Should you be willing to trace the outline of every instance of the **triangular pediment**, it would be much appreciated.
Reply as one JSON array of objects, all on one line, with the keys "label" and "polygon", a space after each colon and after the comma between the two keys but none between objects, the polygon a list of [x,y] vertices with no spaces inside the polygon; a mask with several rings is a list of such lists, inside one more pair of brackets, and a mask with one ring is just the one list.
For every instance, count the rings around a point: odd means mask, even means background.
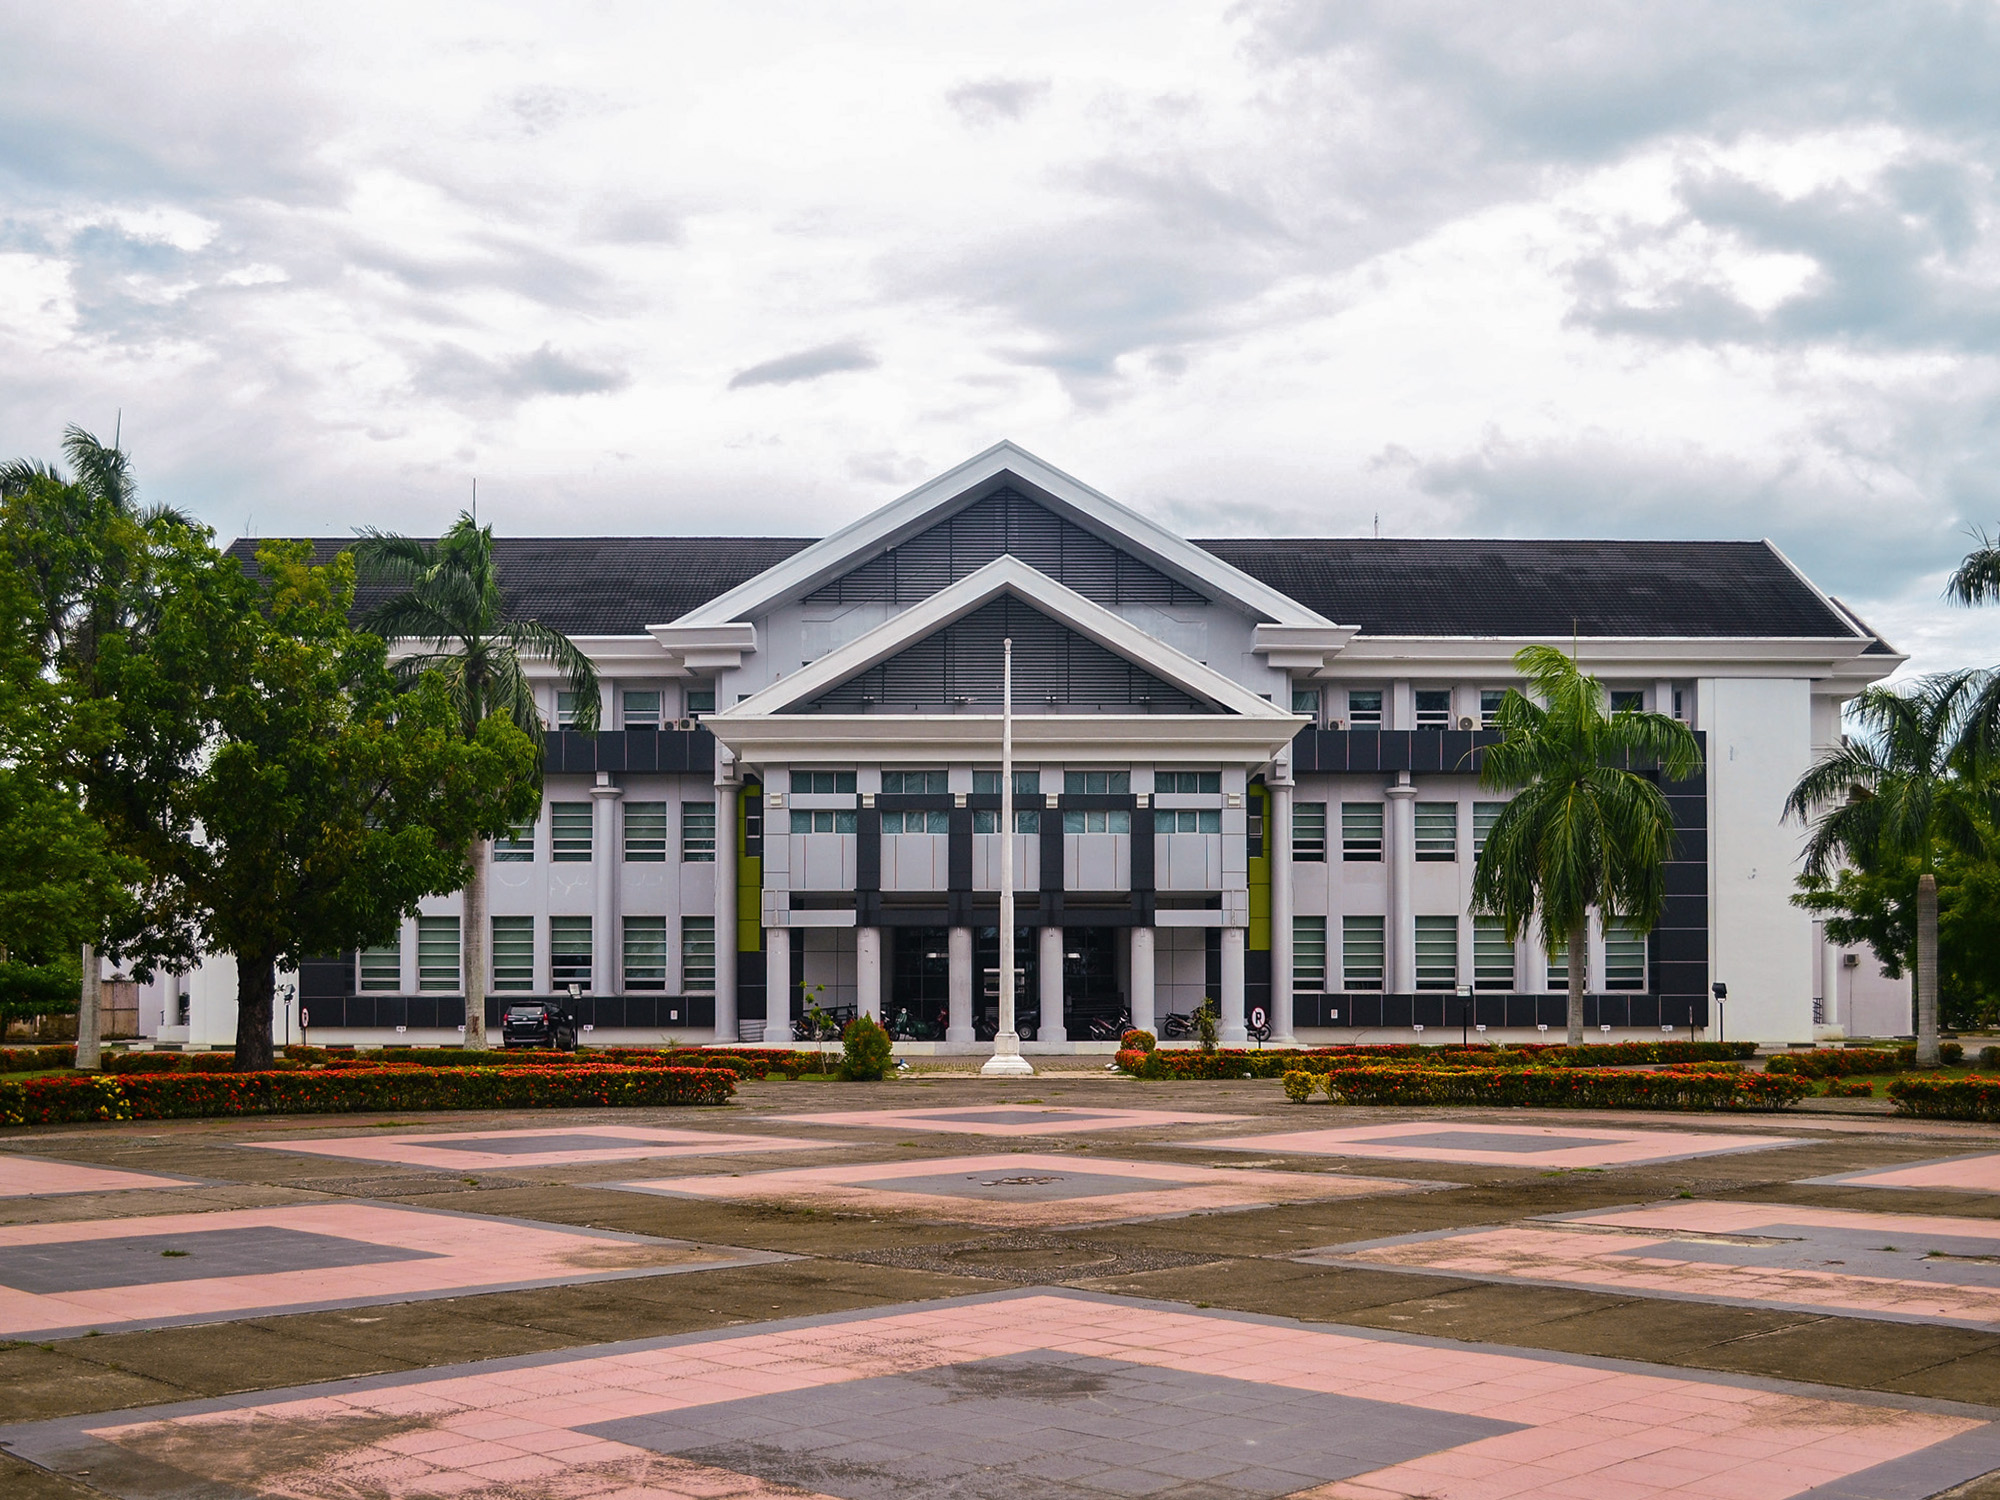
[{"label": "triangular pediment", "polygon": [[999,713],[1001,643],[1015,629],[1015,705],[1020,713],[1085,710],[1134,714],[1219,714],[1287,720],[1292,717],[1222,674],[1168,646],[1102,606],[1008,554],[937,591],[870,632],[807,665],[716,716],[720,722],[775,714],[900,712]]}]

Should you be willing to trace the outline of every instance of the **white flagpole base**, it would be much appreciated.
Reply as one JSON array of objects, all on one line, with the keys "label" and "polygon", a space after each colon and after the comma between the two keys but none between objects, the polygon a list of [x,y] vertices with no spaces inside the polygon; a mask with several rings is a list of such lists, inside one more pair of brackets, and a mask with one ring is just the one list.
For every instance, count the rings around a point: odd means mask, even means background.
[{"label": "white flagpole base", "polygon": [[994,1055],[988,1059],[981,1069],[982,1076],[1005,1077],[1035,1076],[1035,1071],[1030,1063],[1019,1052],[1019,1039],[1017,1035],[1007,1034],[996,1038]]}]

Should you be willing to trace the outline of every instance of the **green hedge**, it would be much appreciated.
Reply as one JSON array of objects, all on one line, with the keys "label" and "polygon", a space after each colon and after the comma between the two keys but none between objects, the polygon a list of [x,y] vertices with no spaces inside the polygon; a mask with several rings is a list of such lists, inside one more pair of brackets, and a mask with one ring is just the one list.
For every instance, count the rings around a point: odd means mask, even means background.
[{"label": "green hedge", "polygon": [[314,1114],[376,1111],[721,1105],[733,1095],[737,1077],[728,1069],[586,1067],[582,1068],[418,1068],[405,1065],[387,1068],[236,1073],[156,1073],[40,1079],[0,1086],[0,1124],[36,1124],[102,1120],[186,1118],[270,1114]]},{"label": "green hedge", "polygon": [[1888,1096],[1894,1101],[1899,1114],[1919,1117],[1979,1121],[2000,1121],[2000,1077],[1973,1076],[1946,1078],[1927,1073],[1894,1079],[1887,1086]]},{"label": "green hedge", "polygon": [[[1910,1044],[1889,1048],[1843,1048],[1781,1053],[1766,1060],[1766,1072],[1791,1073],[1810,1078],[1827,1078],[1906,1071],[1915,1067],[1915,1046]],[[1960,1065],[1964,1058],[1964,1045],[1958,1042],[1942,1042],[1939,1049],[1941,1064],[1948,1066]]]},{"label": "green hedge", "polygon": [[1399,1066],[1373,1066],[1336,1070],[1327,1074],[1327,1093],[1347,1103],[1372,1105],[1478,1105],[1516,1107],[1774,1110],[1789,1107],[1812,1092],[1809,1082],[1794,1076],[1723,1072],[1644,1072],[1565,1068],[1434,1069]]},{"label": "green hedge", "polygon": [[37,1071],[70,1067],[74,1065],[75,1049],[74,1043],[40,1047],[0,1048],[0,1072],[14,1072]]},{"label": "green hedge", "polygon": [[1142,1079],[1189,1079],[1274,1078],[1293,1071],[1321,1073],[1343,1067],[1392,1063],[1429,1070],[1621,1067],[1731,1061],[1753,1057],[1755,1042],[1648,1041],[1576,1046],[1532,1045],[1510,1048],[1454,1045],[1431,1047],[1413,1044],[1347,1045],[1301,1051],[1222,1049],[1213,1052],[1124,1049],[1115,1054],[1118,1067]]}]

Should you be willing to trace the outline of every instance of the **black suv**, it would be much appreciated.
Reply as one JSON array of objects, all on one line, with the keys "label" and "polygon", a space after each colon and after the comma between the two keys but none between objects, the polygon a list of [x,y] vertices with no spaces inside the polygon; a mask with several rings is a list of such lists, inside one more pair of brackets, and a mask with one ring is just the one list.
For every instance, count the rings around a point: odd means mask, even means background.
[{"label": "black suv", "polygon": [[556,1002],[548,999],[509,1003],[505,1008],[502,1030],[502,1045],[506,1048],[532,1048],[573,1051],[577,1048],[578,1028],[574,1013]]}]

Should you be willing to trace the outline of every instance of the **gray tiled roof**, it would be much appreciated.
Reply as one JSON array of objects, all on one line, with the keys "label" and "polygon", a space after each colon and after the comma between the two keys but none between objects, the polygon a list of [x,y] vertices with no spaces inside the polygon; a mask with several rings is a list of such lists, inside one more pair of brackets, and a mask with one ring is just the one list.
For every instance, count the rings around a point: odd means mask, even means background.
[{"label": "gray tiled roof", "polygon": [[[1852,637],[1869,631],[1829,605],[1764,542],[1590,541],[1293,538],[1196,540],[1197,545],[1329,618],[1371,634],[1474,637],[1651,636],[1718,637]],[[637,635],[648,625],[669,622],[809,546],[809,538],[606,537],[598,538],[495,538],[503,584],[517,612],[571,635]],[[327,559],[352,540],[315,539],[316,556]],[[248,559],[255,541],[237,541],[229,551]]]}]

